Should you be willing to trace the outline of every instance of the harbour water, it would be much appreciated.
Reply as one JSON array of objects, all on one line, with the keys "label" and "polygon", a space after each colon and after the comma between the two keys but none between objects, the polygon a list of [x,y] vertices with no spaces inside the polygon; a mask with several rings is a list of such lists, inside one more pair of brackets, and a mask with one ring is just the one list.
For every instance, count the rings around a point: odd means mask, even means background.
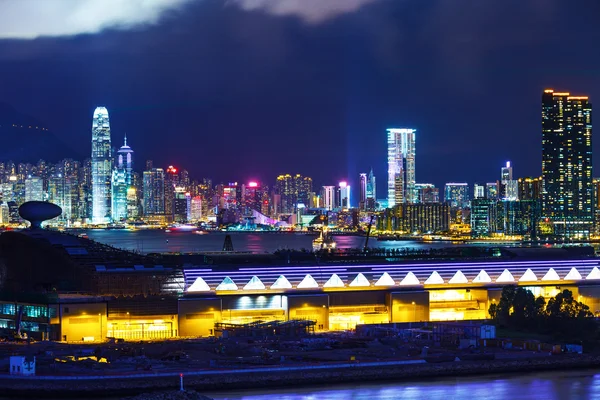
[{"label": "harbour water", "polygon": [[583,370],[583,371],[533,373],[522,375],[491,375],[468,377],[430,379],[426,381],[399,383],[376,383],[344,385],[328,387],[317,387],[207,393],[206,395],[217,400],[375,400],[462,400],[466,399],[489,400],[525,400],[542,399],[546,400],[589,399],[600,399],[600,371]]},{"label": "harbour water", "polygon": [[[96,241],[120,248],[144,253],[163,252],[195,252],[218,251],[222,250],[225,237],[228,233],[222,232],[213,232],[205,234],[199,234],[189,231],[139,230],[134,231],[124,230],[97,230],[91,229],[86,231],[89,238]],[[312,250],[312,240],[317,236],[300,233],[267,233],[233,232],[230,233],[235,251],[240,251],[258,253],[271,253],[279,249]],[[369,247],[390,248],[419,248],[426,249],[456,246],[447,242],[426,243],[415,241],[379,241],[375,238],[370,238]],[[362,248],[366,240],[365,236],[334,236],[338,248]]]}]

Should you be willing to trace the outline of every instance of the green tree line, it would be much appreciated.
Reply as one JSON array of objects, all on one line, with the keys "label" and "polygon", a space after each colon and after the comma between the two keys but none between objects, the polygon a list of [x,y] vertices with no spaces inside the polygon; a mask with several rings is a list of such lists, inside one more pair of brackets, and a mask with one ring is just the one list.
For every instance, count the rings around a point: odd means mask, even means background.
[{"label": "green tree line", "polygon": [[564,290],[547,301],[542,297],[535,298],[532,292],[523,287],[515,286],[504,286],[499,303],[490,304],[488,312],[498,327],[531,332],[549,335],[557,339],[589,340],[596,337],[598,328],[593,314],[588,306],[576,300],[570,290]]}]

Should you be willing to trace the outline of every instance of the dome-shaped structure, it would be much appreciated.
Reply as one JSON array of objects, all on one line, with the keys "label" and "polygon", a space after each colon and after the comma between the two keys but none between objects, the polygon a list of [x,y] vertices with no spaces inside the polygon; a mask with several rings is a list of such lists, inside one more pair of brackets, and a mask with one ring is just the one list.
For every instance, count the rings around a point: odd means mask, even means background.
[{"label": "dome-shaped structure", "polygon": [[30,201],[22,204],[19,208],[19,215],[24,219],[29,221],[31,225],[31,229],[41,229],[41,222],[55,218],[61,215],[62,211],[61,207],[49,202],[34,201]]}]

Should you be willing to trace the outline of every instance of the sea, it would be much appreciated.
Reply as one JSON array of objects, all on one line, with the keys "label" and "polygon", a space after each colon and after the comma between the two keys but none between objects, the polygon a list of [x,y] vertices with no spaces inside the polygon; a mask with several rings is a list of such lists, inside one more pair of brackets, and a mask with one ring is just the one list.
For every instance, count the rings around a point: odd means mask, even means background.
[{"label": "sea", "polygon": [[[166,252],[179,253],[222,251],[226,235],[231,235],[234,251],[258,253],[272,253],[277,250],[286,249],[292,249],[299,250],[303,249],[312,250],[312,242],[317,236],[312,234],[288,232],[211,232],[203,234],[198,234],[193,231],[175,231],[167,232],[159,229],[139,230],[112,230],[91,229],[84,231],[90,239],[119,248],[144,253],[162,253]],[[375,238],[370,238],[368,247],[375,248],[397,249],[401,248],[422,249],[441,248],[462,245],[445,242],[426,243],[417,241],[380,241]],[[337,235],[334,239],[338,248],[363,248],[367,237],[355,235]]]},{"label": "sea", "polygon": [[216,400],[385,400],[463,400],[467,399],[480,400],[526,400],[541,399],[545,400],[600,399],[600,371],[596,370],[546,372],[515,375],[489,375],[449,378],[432,378],[420,381],[396,383],[361,383],[300,388],[295,387],[278,389],[234,391],[207,393],[202,393]]}]

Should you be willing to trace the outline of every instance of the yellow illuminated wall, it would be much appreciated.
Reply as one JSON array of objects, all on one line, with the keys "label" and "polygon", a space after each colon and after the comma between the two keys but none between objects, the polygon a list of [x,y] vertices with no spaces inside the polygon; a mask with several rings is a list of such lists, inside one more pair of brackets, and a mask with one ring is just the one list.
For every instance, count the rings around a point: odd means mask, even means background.
[{"label": "yellow illuminated wall", "polygon": [[416,291],[414,292],[395,292],[389,294],[389,302],[390,322],[414,322],[429,321],[430,308],[429,299],[429,293],[426,291]]},{"label": "yellow illuminated wall", "polygon": [[111,318],[107,320],[107,336],[117,338],[128,340],[155,339],[165,339],[178,336],[178,320],[177,315],[154,315],[150,316],[143,316]]},{"label": "yellow illuminated wall", "polygon": [[329,330],[329,299],[328,295],[320,294],[314,295],[303,295],[287,296],[288,300],[289,320],[312,320],[316,321],[315,330]]},{"label": "yellow illuminated wall", "polygon": [[83,304],[65,303],[51,306],[57,309],[58,313],[58,318],[53,318],[53,322],[57,320],[60,324],[60,335],[59,340],[70,341],[97,340],[106,339],[107,332],[106,303],[95,303]]},{"label": "yellow illuminated wall", "polygon": [[190,299],[188,300],[181,300],[178,302],[179,312],[179,335],[185,337],[210,336],[214,335],[214,322],[221,322],[221,311],[222,303],[221,299]]},{"label": "yellow illuminated wall", "polygon": [[449,289],[445,290],[434,290],[430,291],[430,321],[436,321],[472,320],[488,318],[488,291],[485,289]]}]

